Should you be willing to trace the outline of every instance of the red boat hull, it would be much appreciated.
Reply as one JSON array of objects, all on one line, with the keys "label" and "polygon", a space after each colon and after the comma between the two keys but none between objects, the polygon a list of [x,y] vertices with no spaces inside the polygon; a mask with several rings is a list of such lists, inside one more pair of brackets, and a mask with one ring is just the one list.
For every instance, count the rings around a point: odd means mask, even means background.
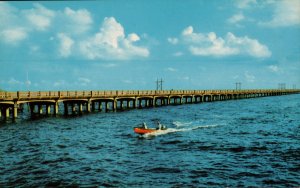
[{"label": "red boat hull", "polygon": [[134,130],[135,133],[143,135],[144,134],[151,133],[157,131],[156,129],[147,129],[139,127],[135,127]]}]

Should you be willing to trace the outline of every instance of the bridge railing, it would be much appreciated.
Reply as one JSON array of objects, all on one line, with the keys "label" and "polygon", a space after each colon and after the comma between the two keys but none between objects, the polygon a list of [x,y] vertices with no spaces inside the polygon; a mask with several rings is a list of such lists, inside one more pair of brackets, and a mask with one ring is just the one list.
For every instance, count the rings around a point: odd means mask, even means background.
[{"label": "bridge railing", "polygon": [[174,95],[225,95],[232,94],[230,95],[248,94],[269,93],[292,92],[300,92],[300,90],[288,89],[284,90],[280,89],[262,89],[258,90],[117,90],[95,91],[42,91],[32,92],[28,91],[8,92],[0,92],[0,100],[18,100],[23,99],[21,100],[32,99],[43,99],[48,98],[46,99],[63,98],[85,98],[100,97],[98,98],[105,97],[126,97],[147,96],[151,96]]}]

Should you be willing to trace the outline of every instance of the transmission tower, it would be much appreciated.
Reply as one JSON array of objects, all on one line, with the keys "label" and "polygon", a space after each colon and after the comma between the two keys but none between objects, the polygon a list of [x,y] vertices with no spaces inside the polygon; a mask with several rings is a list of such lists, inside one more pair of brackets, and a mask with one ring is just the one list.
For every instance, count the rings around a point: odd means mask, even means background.
[{"label": "transmission tower", "polygon": [[161,80],[157,79],[156,84],[156,90],[162,90],[163,86],[163,82],[164,82],[161,77]]},{"label": "transmission tower", "polygon": [[239,82],[237,82],[235,83],[236,87],[236,90],[241,90],[241,84],[243,83]]}]

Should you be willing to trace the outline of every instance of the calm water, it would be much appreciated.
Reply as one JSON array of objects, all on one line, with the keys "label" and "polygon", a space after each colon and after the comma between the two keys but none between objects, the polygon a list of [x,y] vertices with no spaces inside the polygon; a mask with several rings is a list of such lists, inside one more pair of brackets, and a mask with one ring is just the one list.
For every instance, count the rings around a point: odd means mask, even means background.
[{"label": "calm water", "polygon": [[[259,98],[243,100],[161,107],[112,113],[94,113],[72,117],[45,117],[32,120],[22,117],[15,123],[1,123],[0,128],[0,187],[16,187],[50,186],[111,187],[240,187],[244,186],[265,187],[295,187],[300,186],[300,95]],[[139,137],[133,133],[133,127],[144,121],[153,127],[157,120],[168,126],[169,130],[161,134]]]}]

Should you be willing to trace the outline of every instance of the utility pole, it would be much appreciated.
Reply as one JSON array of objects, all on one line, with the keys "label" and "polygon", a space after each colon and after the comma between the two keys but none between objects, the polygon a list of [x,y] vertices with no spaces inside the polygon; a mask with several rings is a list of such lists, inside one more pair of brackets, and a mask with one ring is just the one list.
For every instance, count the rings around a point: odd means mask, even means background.
[{"label": "utility pole", "polygon": [[241,90],[241,82],[237,82],[235,83],[236,87],[236,90]]},{"label": "utility pole", "polygon": [[286,89],[286,83],[279,83],[278,85],[278,89],[282,90]]},{"label": "utility pole", "polygon": [[156,84],[156,90],[162,90],[163,87],[162,86],[164,81],[163,81],[161,77],[161,80],[157,79]]}]

